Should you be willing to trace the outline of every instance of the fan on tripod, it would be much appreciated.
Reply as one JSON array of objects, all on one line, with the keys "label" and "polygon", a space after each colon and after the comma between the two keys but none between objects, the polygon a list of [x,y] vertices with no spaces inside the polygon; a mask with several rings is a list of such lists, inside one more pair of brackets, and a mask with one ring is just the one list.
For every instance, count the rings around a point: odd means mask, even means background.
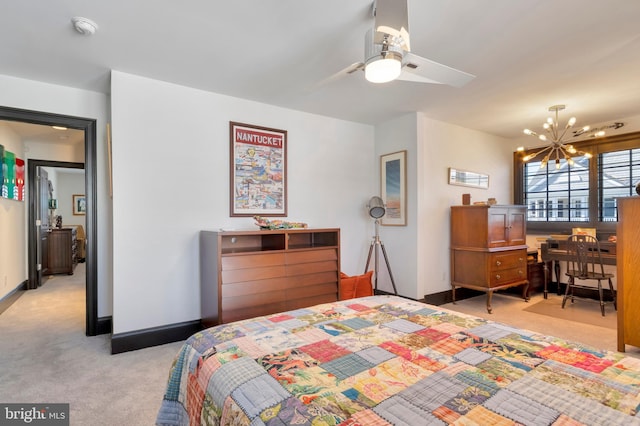
[{"label": "fan on tripod", "polygon": [[383,200],[377,196],[373,196],[369,201],[367,207],[368,213],[371,218],[375,219],[375,234],[371,243],[370,246],[364,272],[365,274],[369,269],[372,253],[374,254],[374,294],[378,291],[379,259],[379,250],[381,250],[385,261],[393,289],[393,294],[397,295],[398,294],[385,247],[379,236],[379,229],[380,219],[386,214],[386,209]]}]

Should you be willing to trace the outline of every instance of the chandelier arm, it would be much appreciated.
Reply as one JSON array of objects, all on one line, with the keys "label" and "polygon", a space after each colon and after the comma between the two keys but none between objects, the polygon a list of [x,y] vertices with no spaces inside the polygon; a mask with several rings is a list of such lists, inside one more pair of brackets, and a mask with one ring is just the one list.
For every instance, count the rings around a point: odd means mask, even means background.
[{"label": "chandelier arm", "polygon": [[531,158],[532,159],[536,157],[544,152],[548,150],[552,150],[554,146],[550,145],[535,153]]},{"label": "chandelier arm", "polygon": [[568,123],[564,130],[562,134],[559,139],[560,142],[564,137],[568,129],[569,129],[573,126],[570,126]]}]

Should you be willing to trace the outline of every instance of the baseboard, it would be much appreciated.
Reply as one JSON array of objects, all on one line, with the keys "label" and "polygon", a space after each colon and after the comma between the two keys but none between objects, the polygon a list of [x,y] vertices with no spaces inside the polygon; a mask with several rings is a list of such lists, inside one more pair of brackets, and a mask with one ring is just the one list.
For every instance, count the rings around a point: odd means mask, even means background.
[{"label": "baseboard", "polygon": [[113,333],[112,332],[112,318],[113,317],[110,316],[106,317],[101,317],[97,319],[96,330],[96,335],[107,334]]},{"label": "baseboard", "polygon": [[[425,303],[437,306],[453,302],[452,294],[452,290],[447,290],[442,292],[430,294],[424,296],[424,301]],[[483,292],[465,288],[456,288],[456,300],[462,300],[484,294],[486,294]]]},{"label": "baseboard", "polygon": [[21,283],[15,288],[1,299],[0,300],[0,315],[11,306],[17,300],[23,295],[27,288],[27,279]]},{"label": "baseboard", "polygon": [[120,333],[112,335],[111,342],[111,353],[116,354],[174,342],[184,340],[193,334],[203,329],[200,320],[195,320],[186,322],[151,328],[124,333]]}]

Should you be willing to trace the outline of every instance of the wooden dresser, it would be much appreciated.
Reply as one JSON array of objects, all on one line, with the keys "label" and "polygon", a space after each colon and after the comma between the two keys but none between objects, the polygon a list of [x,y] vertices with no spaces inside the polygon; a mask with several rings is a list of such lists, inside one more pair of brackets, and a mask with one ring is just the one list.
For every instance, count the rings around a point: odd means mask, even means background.
[{"label": "wooden dresser", "polygon": [[455,302],[456,287],[462,287],[487,292],[487,311],[492,313],[491,300],[493,291],[523,285],[523,298],[528,299],[526,227],[526,207],[513,205],[473,205],[469,206],[451,206],[451,280],[453,301]]},{"label": "wooden dresser", "polygon": [[201,320],[205,327],[228,322],[295,309],[338,300],[340,263],[340,229],[288,229],[283,230],[249,231],[200,231]]},{"label": "wooden dresser", "polygon": [[618,351],[624,352],[626,343],[640,348],[640,224],[640,197],[617,198],[618,219],[617,228],[617,275],[616,279],[617,285]]},{"label": "wooden dresser", "polygon": [[76,265],[78,260],[77,253],[77,246],[76,227],[69,228],[52,228],[48,235],[48,255],[47,270],[46,274],[73,274]]}]

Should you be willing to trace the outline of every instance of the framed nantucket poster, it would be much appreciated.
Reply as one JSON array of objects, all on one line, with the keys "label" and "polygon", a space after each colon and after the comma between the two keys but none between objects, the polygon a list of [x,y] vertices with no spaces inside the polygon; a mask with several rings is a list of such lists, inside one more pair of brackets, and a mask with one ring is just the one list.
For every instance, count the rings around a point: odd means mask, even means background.
[{"label": "framed nantucket poster", "polygon": [[234,122],[230,122],[230,216],[287,216],[287,131]]}]

